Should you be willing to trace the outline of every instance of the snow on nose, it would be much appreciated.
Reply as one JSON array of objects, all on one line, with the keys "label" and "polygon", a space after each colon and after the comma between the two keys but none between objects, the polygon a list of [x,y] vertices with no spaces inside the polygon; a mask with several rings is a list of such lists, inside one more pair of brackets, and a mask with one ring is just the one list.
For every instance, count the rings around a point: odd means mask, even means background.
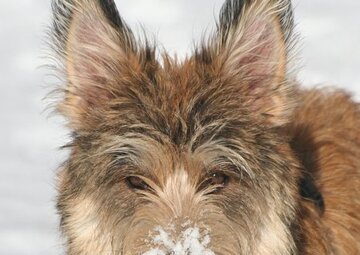
[{"label": "snow on nose", "polygon": [[206,231],[202,231],[202,233],[198,227],[189,227],[182,231],[176,242],[171,234],[171,228],[169,228],[167,232],[165,229],[159,226],[154,229],[154,232],[151,236],[150,243],[153,248],[141,255],[215,255],[215,253],[208,248],[207,248],[211,242],[210,237]]}]

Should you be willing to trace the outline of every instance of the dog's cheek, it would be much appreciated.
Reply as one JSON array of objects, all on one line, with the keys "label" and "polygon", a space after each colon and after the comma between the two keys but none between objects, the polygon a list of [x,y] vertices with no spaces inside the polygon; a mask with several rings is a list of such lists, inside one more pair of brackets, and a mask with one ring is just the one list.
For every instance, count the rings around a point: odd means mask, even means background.
[{"label": "dog's cheek", "polygon": [[92,190],[93,203],[96,203],[98,209],[98,213],[101,217],[101,221],[104,220],[107,225],[110,221],[110,228],[116,228],[118,223],[125,218],[130,221],[134,215],[135,211],[139,204],[138,197],[135,193],[130,191],[125,182],[114,182],[112,183],[106,183],[100,184]]},{"label": "dog's cheek", "polygon": [[69,248],[70,254],[78,254],[80,255],[91,254],[95,252],[99,255],[103,255],[106,251],[108,252],[111,247],[112,234],[106,230],[100,220],[99,209],[93,199],[86,197],[73,199],[72,201],[68,201],[68,206],[65,208],[67,216],[62,223],[62,228],[68,238]]}]

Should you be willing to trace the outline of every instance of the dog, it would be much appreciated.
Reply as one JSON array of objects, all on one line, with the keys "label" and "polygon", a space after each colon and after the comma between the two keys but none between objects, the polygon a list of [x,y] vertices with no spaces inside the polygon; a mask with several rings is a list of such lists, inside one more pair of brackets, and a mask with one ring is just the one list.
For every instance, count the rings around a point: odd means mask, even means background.
[{"label": "dog", "polygon": [[52,31],[52,45],[57,58],[61,63],[58,70],[66,80],[57,109],[66,119],[72,134],[69,157],[59,172],[57,208],[61,218],[60,226],[64,236],[68,255],[265,255],[353,255],[360,254],[360,108],[346,92],[333,89],[301,89],[291,66],[296,39],[291,1],[285,0],[227,0],[222,8],[215,32],[201,43],[191,55],[181,62],[164,53],[158,55],[155,45],[146,40],[139,42],[119,14],[113,0],[53,0],[54,21]]}]

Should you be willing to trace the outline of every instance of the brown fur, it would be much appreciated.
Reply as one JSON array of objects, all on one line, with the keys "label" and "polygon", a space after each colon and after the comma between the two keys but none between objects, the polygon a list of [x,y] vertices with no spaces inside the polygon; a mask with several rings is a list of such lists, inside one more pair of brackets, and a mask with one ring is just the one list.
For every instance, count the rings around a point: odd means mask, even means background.
[{"label": "brown fur", "polygon": [[[228,0],[224,5],[216,33],[191,56],[180,62],[163,53],[161,65],[156,57],[155,48],[148,43],[138,44],[130,30],[118,14],[112,0],[56,0],[54,4],[54,47],[63,63],[67,84],[63,90],[64,98],[57,107],[67,119],[73,134],[70,156],[59,175],[59,189],[58,208],[69,255],[140,255],[152,248],[149,237],[157,226],[170,227],[175,240],[186,227],[184,222],[209,233],[211,240],[208,248],[218,255],[245,254],[253,255],[294,254],[359,254],[360,204],[360,110],[358,105],[342,92],[330,92],[323,90],[303,91],[298,88],[289,68],[293,43],[291,4],[286,0]],[[227,181],[216,183],[213,175],[225,177]],[[134,177],[139,186],[131,184],[128,177]],[[175,251],[166,249],[167,255]]]},{"label": "brown fur", "polygon": [[311,245],[304,245],[306,254],[360,254],[360,244],[359,240],[360,234],[360,202],[359,198],[360,184],[360,173],[359,169],[360,163],[360,115],[359,106],[351,102],[351,98],[342,91],[326,90],[319,90],[303,91],[301,97],[302,103],[294,115],[294,120],[290,126],[290,131],[296,145],[301,160],[308,171],[310,171],[325,199],[325,211],[321,216],[314,210],[309,202],[302,201],[303,209],[299,212],[304,226],[304,242]]}]

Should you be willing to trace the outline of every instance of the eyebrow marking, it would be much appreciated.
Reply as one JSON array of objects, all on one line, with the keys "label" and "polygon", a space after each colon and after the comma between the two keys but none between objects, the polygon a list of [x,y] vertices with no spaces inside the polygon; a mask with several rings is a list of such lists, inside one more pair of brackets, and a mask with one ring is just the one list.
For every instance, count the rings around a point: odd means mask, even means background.
[{"label": "eyebrow marking", "polygon": [[[243,149],[240,143],[236,140],[222,139],[217,140],[211,140],[201,145],[195,150],[194,155],[196,155],[204,161],[206,165],[219,164],[219,162],[226,162],[236,166],[240,174],[245,173],[252,179],[254,179],[255,175],[248,163],[246,159],[241,155],[245,153],[247,155],[251,155],[247,151]],[[229,144],[231,144],[231,149]]]}]

